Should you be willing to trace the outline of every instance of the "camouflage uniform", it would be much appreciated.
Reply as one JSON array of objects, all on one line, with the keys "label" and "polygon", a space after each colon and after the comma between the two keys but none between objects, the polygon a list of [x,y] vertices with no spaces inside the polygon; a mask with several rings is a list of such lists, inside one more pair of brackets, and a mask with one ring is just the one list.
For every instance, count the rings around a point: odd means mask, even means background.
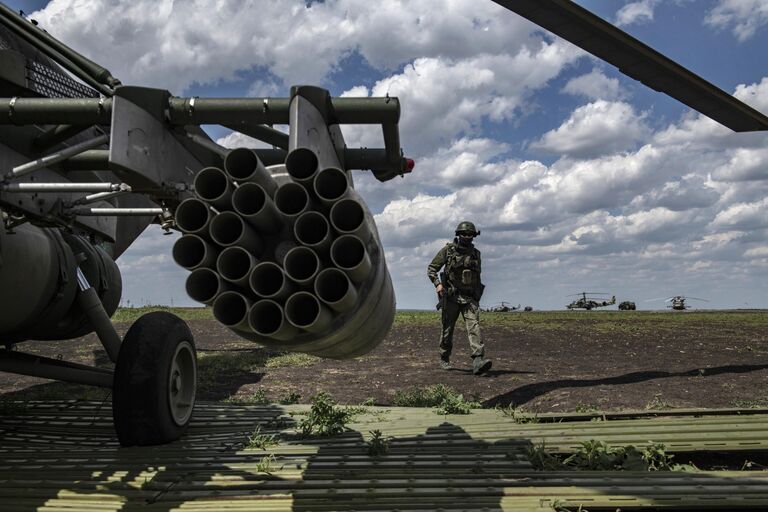
[{"label": "camouflage uniform", "polygon": [[452,350],[454,327],[460,313],[465,321],[473,360],[483,361],[484,347],[480,329],[480,310],[479,303],[484,287],[480,281],[481,265],[480,251],[470,243],[466,246],[459,245],[458,238],[441,249],[429,265],[427,271],[428,277],[436,287],[441,283],[438,274],[441,268],[445,266],[444,279],[444,295],[441,299],[442,311],[442,330],[439,348],[441,360],[447,363]]}]

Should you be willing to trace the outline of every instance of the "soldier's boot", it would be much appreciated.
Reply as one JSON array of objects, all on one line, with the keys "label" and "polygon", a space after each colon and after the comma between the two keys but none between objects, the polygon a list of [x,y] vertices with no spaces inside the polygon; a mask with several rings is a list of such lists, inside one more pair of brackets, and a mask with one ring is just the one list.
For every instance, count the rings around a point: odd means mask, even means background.
[{"label": "soldier's boot", "polygon": [[491,369],[492,361],[488,359],[484,359],[483,357],[475,357],[473,360],[473,375],[479,375],[484,373]]},{"label": "soldier's boot", "polygon": [[440,368],[443,370],[449,370],[453,369],[449,361],[449,359],[445,358],[441,358],[440,361]]}]

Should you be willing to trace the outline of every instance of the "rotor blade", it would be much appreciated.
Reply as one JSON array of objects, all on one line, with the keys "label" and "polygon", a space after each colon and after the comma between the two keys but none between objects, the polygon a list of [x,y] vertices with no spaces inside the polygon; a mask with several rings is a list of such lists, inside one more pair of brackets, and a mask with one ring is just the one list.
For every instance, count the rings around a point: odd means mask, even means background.
[{"label": "rotor blade", "polygon": [[670,299],[666,297],[661,297],[663,298],[658,298],[648,299],[644,300],[647,302],[665,300],[670,300]]},{"label": "rotor blade", "polygon": [[685,299],[688,300],[690,299],[702,301],[709,302],[707,299],[705,299],[693,297],[686,296]]},{"label": "rotor blade", "polygon": [[737,132],[768,130],[768,117],[749,106],[604,20],[569,0],[493,0],[498,4],[520,15],[618,68],[622,73],[643,83],[656,91],[663,92],[712,119]]}]

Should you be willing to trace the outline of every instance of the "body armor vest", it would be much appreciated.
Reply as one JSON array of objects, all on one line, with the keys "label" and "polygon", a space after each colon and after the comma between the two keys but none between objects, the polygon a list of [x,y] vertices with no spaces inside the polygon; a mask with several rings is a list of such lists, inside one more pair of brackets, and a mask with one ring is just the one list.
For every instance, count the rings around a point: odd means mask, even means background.
[{"label": "body armor vest", "polygon": [[480,277],[480,264],[479,251],[473,247],[465,249],[460,248],[454,243],[449,243],[446,265],[446,274],[450,282],[455,288],[460,295],[475,296],[478,292],[481,286]]}]

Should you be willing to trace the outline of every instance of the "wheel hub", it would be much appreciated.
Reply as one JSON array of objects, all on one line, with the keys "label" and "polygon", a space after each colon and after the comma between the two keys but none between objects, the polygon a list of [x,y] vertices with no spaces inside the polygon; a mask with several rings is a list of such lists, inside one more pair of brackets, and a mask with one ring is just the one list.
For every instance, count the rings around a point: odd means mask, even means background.
[{"label": "wheel hub", "polygon": [[175,370],[173,374],[171,382],[172,382],[171,391],[173,395],[177,395],[181,389],[182,384],[181,380],[181,376],[179,370]]},{"label": "wheel hub", "polygon": [[178,345],[174,354],[168,378],[168,403],[173,420],[176,424],[181,426],[188,421],[194,407],[196,388],[196,366],[194,350],[189,342],[183,341]]}]

